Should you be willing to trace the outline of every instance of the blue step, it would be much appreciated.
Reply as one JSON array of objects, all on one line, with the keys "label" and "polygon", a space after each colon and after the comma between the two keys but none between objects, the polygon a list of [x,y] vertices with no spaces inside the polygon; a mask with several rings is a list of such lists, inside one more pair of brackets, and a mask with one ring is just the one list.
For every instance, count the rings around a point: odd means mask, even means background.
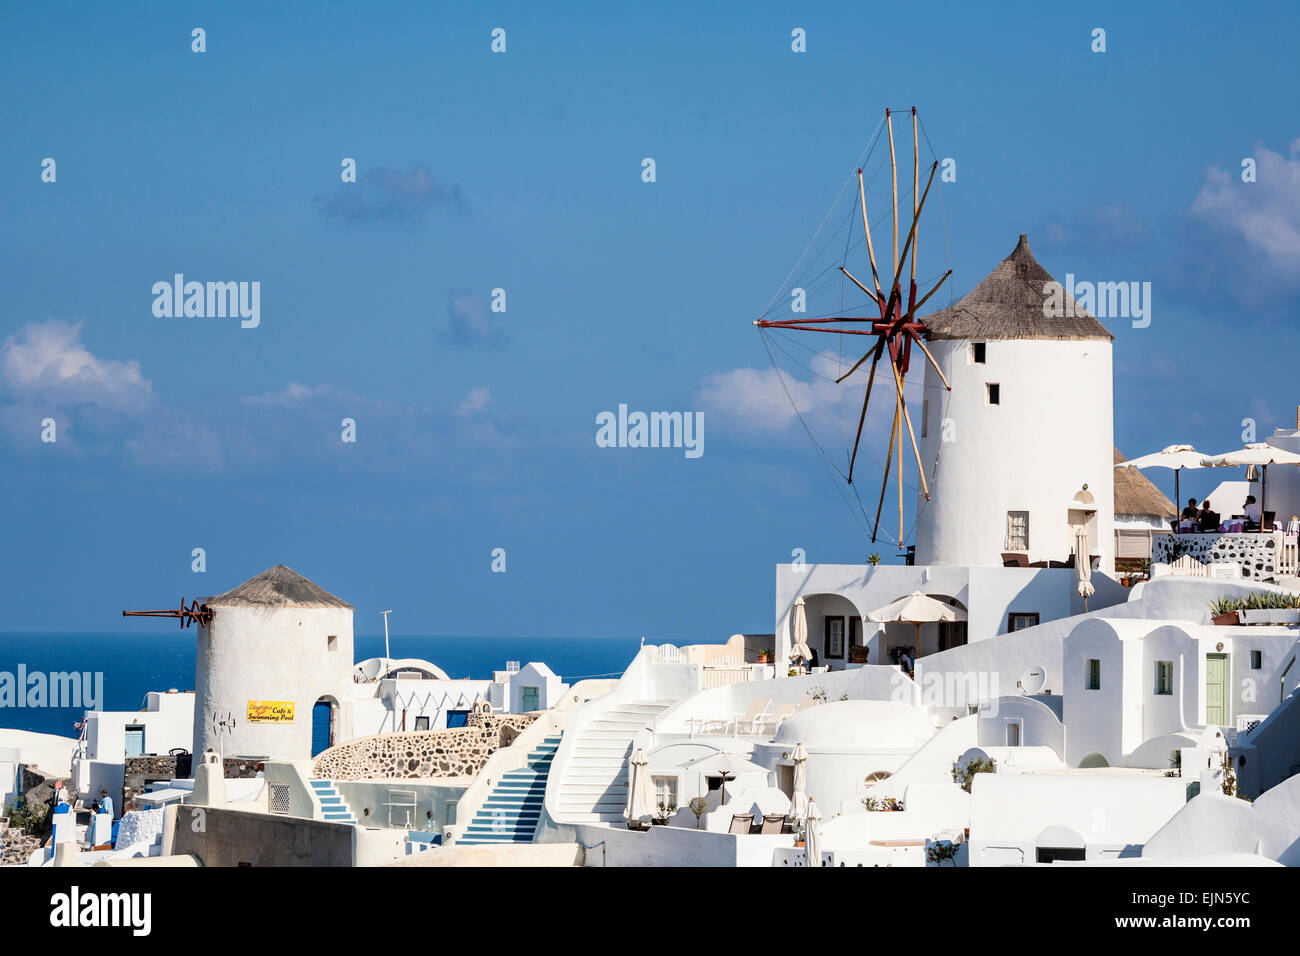
[{"label": "blue step", "polygon": [[523,767],[505,773],[492,789],[457,842],[465,845],[527,843],[532,842],[542,811],[549,771],[561,740],[559,735],[548,737],[528,753]]}]

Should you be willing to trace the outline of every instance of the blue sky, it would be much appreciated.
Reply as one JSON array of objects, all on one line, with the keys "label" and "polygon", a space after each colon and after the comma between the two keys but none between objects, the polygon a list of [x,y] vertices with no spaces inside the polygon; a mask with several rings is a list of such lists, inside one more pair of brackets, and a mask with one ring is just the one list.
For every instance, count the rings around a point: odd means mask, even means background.
[{"label": "blue sky", "polygon": [[[1300,115],[1295,107],[1300,23],[1291,4],[1104,4],[1046,13],[1038,5],[688,4],[275,4],[51,4],[0,12],[0,225],[0,523],[0,631],[129,629],[118,612],[221,591],[281,561],[355,604],[361,633],[379,629],[378,610],[392,607],[395,634],[646,636],[653,640],[707,640],[771,628],[773,567],[801,547],[811,561],[861,561],[873,548],[773,391],[769,361],[751,321],[769,302],[854,166],[885,108],[918,107],[937,156],[957,159],[958,180],[942,185],[942,218],[922,236],[927,268],[954,268],[953,292],[967,292],[1025,233],[1053,275],[1153,282],[1152,326],[1139,330],[1114,322],[1116,443],[1131,456],[1184,440],[1212,452],[1238,446],[1243,418],[1289,426],[1299,397],[1287,368],[1300,282]],[[595,415],[618,408],[704,412],[705,455],[690,461],[679,450],[596,448]],[[180,272],[197,281],[259,281],[262,321],[154,317],[152,286]],[[1254,350],[1280,374],[1223,375],[1222,353]],[[339,181],[343,157],[357,160],[358,183]],[[1259,181],[1240,183],[1240,162],[1255,157]],[[42,418],[58,422],[58,442],[40,442]],[[194,547],[207,550],[207,574],[189,570]],[[506,549],[507,573],[491,573],[492,548]],[[341,442],[341,419],[357,421],[357,442]],[[807,31],[807,53],[791,52],[792,29]],[[1107,52],[1090,51],[1093,28],[1106,29]],[[206,53],[191,52],[192,28],[206,30]],[[490,52],[495,27],[506,29],[506,53]],[[41,182],[43,158],[56,159],[56,182]],[[642,158],[655,158],[657,181],[642,182]],[[489,309],[494,288],[506,289],[506,312]]]}]

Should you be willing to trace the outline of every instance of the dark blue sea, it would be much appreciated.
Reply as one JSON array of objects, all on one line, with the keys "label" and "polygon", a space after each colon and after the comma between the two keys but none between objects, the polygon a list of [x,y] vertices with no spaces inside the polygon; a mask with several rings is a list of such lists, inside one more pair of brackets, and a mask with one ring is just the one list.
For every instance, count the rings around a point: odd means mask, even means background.
[{"label": "dark blue sea", "polygon": [[[0,674],[18,675],[20,663],[28,674],[77,671],[103,674],[100,710],[131,711],[139,709],[149,691],[190,690],[194,688],[195,631],[151,634],[0,633]],[[487,679],[509,661],[542,661],[569,683],[588,677],[619,676],[639,650],[640,638],[556,638],[392,637],[390,643],[393,658],[416,657],[432,661],[454,678]],[[76,737],[75,723],[82,718],[82,708],[32,708],[0,705],[0,727],[42,732]],[[384,639],[381,635],[355,637],[355,655],[358,660],[384,655]]]}]

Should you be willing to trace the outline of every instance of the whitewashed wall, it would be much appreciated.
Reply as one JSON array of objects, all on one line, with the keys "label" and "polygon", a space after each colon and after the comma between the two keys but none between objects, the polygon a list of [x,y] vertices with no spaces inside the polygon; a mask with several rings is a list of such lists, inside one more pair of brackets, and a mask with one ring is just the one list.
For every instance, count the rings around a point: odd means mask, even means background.
[{"label": "whitewashed wall", "polygon": [[[929,344],[953,388],[948,394],[926,361],[925,392],[929,402],[924,438],[919,438],[922,461],[933,470],[930,502],[917,496],[916,557],[917,565],[1001,566],[1008,510],[1029,510],[1029,560],[1064,560],[1073,545],[1067,513],[1070,501],[1086,482],[1097,504],[1095,552],[1101,554],[1101,570],[1113,571],[1113,472],[1112,349],[1109,341],[987,340],[985,364],[970,364],[968,341],[946,340]],[[1001,385],[1001,404],[987,405],[985,383]]]}]

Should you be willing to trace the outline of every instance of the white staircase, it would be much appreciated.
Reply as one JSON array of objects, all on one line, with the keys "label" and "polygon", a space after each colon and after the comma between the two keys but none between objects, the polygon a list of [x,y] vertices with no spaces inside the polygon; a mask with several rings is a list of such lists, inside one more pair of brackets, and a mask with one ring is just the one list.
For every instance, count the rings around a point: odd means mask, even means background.
[{"label": "white staircase", "polygon": [[573,749],[559,779],[552,778],[551,785],[557,787],[555,806],[557,820],[568,823],[622,823],[627,802],[627,771],[634,737],[642,730],[653,726],[654,718],[675,702],[664,700],[621,702],[614,704],[567,736]]}]

